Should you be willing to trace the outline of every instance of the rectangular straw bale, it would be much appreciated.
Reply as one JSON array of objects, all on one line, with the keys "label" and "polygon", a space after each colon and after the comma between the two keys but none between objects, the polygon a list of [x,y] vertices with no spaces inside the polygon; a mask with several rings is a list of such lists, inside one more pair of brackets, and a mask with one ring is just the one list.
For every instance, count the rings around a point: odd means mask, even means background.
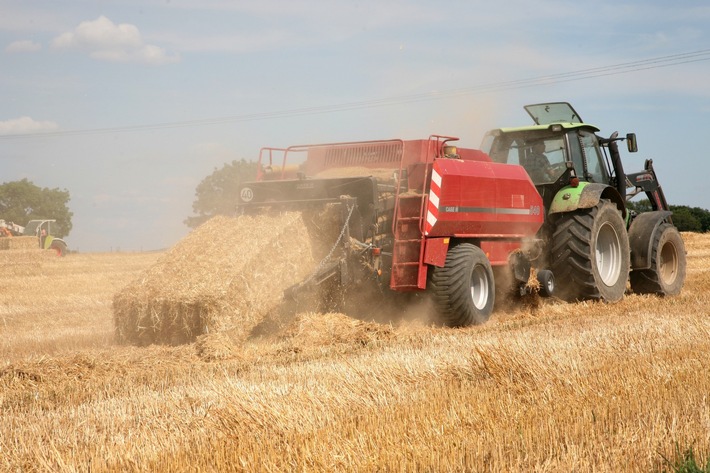
[{"label": "rectangular straw bale", "polygon": [[140,344],[163,343],[173,344],[190,342],[203,333],[229,330],[235,338],[245,337],[267,314],[281,302],[283,290],[307,277],[314,268],[308,235],[300,213],[290,212],[278,214],[236,217],[215,217],[196,229],[177,244],[136,280],[114,296],[113,307],[118,341]]},{"label": "rectangular straw bale", "polygon": [[58,258],[53,252],[39,249],[37,246],[30,249],[12,249],[0,251],[0,264],[6,277],[15,276],[13,277],[32,276],[42,274],[43,270],[43,262]]},{"label": "rectangular straw bale", "polygon": [[35,249],[39,249],[39,243],[37,237],[33,236],[18,236],[14,237],[4,237],[0,238],[0,250],[18,250]]}]

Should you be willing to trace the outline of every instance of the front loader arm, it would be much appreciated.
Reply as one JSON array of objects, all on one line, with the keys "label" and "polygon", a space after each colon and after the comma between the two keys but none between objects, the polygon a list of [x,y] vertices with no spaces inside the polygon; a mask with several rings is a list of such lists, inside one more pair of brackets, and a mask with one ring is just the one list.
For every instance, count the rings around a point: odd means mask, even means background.
[{"label": "front loader arm", "polygon": [[[644,171],[627,175],[627,186],[635,188],[635,192],[629,194],[630,198],[641,192],[645,192],[651,204],[653,210],[658,211],[669,211],[670,209],[662,189],[658,181],[653,165],[653,160],[649,159],[645,161]],[[670,217],[667,218],[670,222]]]}]

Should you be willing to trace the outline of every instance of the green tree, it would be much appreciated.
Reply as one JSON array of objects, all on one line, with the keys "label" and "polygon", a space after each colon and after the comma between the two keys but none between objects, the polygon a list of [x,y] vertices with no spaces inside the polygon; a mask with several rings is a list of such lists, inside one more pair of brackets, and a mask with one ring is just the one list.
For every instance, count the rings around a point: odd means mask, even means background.
[{"label": "green tree", "polygon": [[699,222],[702,232],[710,231],[710,212],[706,209],[701,208],[697,207],[690,207],[688,209],[691,215]]},{"label": "green tree", "polygon": [[57,224],[52,226],[52,235],[63,238],[71,232],[73,212],[69,211],[68,204],[70,197],[69,191],[56,188],[52,189],[39,187],[26,179],[18,181],[7,182],[0,185],[0,219],[24,226],[29,221],[35,219],[55,219]]},{"label": "green tree", "polygon": [[235,161],[226,164],[220,169],[215,168],[214,172],[202,180],[197,186],[195,195],[196,199],[193,203],[193,211],[196,215],[188,217],[184,222],[189,228],[194,228],[213,217],[217,215],[234,215],[239,196],[239,189],[242,182],[256,179],[257,163],[243,160]]},{"label": "green tree", "polygon": [[627,207],[631,210],[633,210],[639,213],[646,212],[652,210],[652,208],[649,199],[640,199],[642,200],[631,201],[627,202]]},{"label": "green tree", "polygon": [[678,229],[679,231],[698,232],[702,232],[703,230],[701,223],[691,212],[687,206],[671,206],[671,210],[673,211],[672,219],[674,224]]},{"label": "green tree", "polygon": [[[710,210],[705,209],[698,207],[691,207],[683,205],[669,205],[670,209],[673,213],[672,219],[677,228],[681,231],[702,232],[706,232],[710,231]],[[642,200],[632,201],[627,203],[628,208],[636,211],[640,213],[652,210],[649,199],[640,199]]]}]

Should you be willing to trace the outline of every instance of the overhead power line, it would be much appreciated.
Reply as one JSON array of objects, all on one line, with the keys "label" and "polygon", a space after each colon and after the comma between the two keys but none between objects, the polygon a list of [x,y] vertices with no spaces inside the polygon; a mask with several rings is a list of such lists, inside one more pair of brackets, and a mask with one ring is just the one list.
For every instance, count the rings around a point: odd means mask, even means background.
[{"label": "overhead power line", "polygon": [[30,138],[53,137],[146,131],[223,124],[339,112],[405,104],[454,97],[487,93],[568,82],[636,72],[710,60],[710,49],[694,51],[573,71],[508,81],[487,83],[461,88],[426,92],[338,104],[273,111],[212,118],[139,125],[87,129],[65,130],[19,134],[0,135],[0,140]]}]

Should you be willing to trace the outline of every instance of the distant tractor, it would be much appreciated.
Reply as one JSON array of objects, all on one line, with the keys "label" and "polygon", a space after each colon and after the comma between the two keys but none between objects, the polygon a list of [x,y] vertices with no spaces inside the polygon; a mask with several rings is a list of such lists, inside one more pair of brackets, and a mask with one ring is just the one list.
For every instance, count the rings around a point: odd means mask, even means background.
[{"label": "distant tractor", "polygon": [[66,242],[62,239],[53,236],[51,230],[51,224],[56,222],[56,220],[50,219],[39,219],[35,220],[30,220],[25,227],[10,222],[8,223],[0,219],[0,237],[27,236],[33,236],[37,238],[39,248],[44,249],[52,250],[59,256],[66,256],[68,249]]}]

